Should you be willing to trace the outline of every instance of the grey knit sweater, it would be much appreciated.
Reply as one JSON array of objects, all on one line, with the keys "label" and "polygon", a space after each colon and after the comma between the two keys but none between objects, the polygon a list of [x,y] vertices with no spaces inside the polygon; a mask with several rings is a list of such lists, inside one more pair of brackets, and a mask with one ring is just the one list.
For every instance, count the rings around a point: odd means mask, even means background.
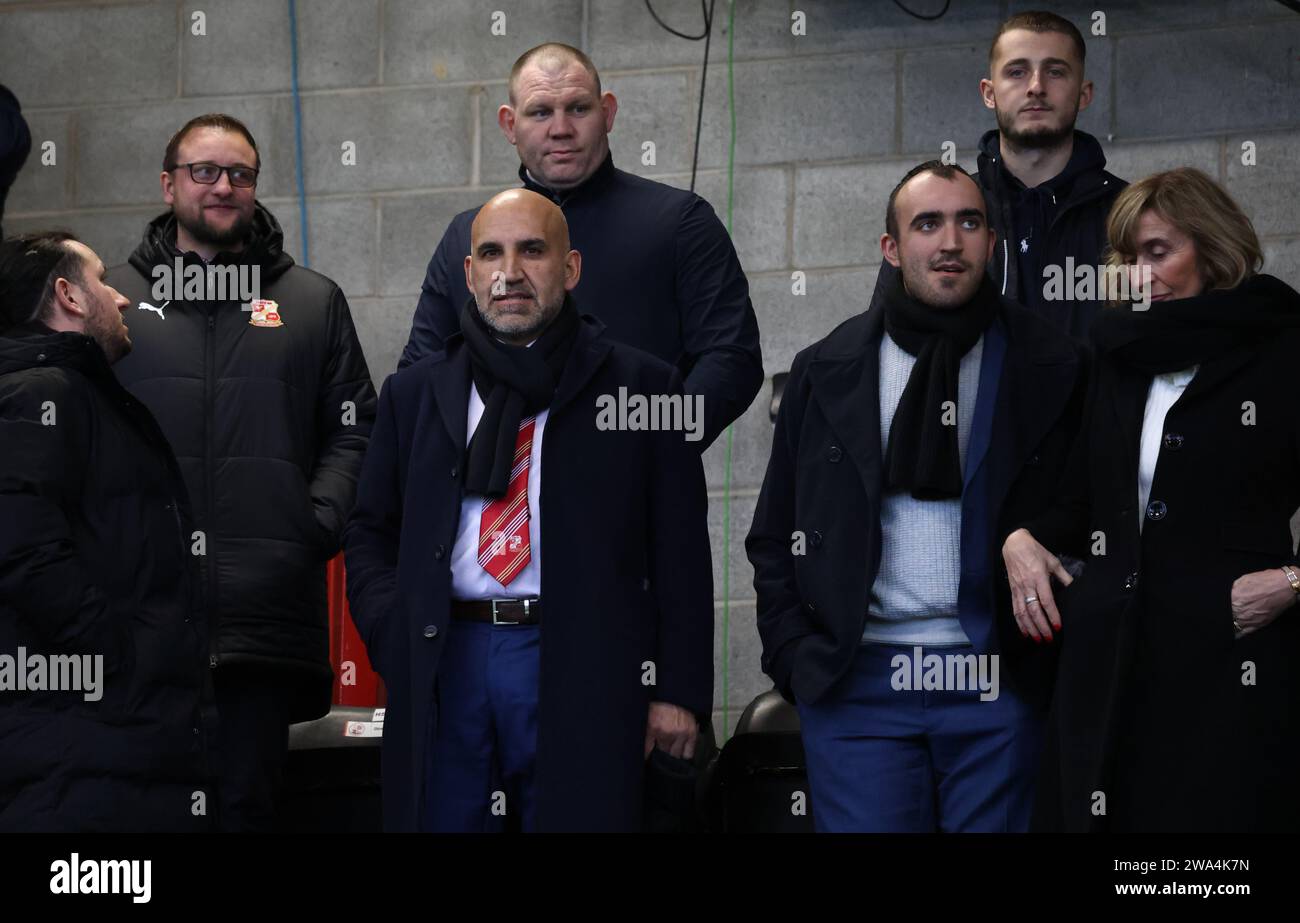
[{"label": "grey knit sweater", "polygon": [[[872,588],[863,642],[914,645],[958,645],[970,643],[956,616],[960,567],[961,498],[935,501],[918,501],[905,491],[885,491],[881,504],[882,552],[879,570]],[[893,418],[916,359],[901,348],[886,333],[882,336],[879,371],[881,451],[884,456]],[[957,409],[958,442],[963,471],[977,394],[984,341],[983,335],[960,361]]]}]

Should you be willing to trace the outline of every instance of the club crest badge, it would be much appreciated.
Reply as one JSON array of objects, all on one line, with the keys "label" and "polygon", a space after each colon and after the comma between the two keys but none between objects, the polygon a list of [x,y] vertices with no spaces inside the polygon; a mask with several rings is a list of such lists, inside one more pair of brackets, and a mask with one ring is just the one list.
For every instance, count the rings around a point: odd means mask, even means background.
[{"label": "club crest badge", "polygon": [[251,310],[250,325],[262,327],[278,327],[283,326],[278,303],[272,300],[258,299],[250,303]]}]

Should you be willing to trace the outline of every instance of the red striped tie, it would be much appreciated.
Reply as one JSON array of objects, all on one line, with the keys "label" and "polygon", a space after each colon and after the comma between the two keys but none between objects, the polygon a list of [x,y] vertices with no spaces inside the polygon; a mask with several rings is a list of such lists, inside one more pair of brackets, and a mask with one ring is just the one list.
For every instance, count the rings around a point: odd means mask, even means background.
[{"label": "red striped tie", "polygon": [[514,464],[507,492],[503,497],[495,499],[485,498],[481,514],[478,564],[503,586],[508,585],[530,561],[528,487],[530,460],[536,418],[531,416],[521,420],[514,456]]}]

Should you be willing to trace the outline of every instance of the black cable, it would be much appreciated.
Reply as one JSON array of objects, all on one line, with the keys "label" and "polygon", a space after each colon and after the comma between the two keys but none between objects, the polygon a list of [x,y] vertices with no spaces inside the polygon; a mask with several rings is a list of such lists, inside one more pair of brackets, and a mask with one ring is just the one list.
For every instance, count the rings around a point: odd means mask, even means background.
[{"label": "black cable", "polygon": [[[710,0],[709,7],[706,15],[705,46],[704,61],[701,74],[701,84],[699,101],[697,109],[697,120],[691,170],[691,180],[689,189],[693,193],[695,188],[705,95],[705,89],[714,10],[716,0]],[[701,0],[702,8],[705,3]]]},{"label": "black cable", "polygon": [[908,8],[899,0],[893,0],[896,6],[907,14],[924,21],[933,21],[940,18],[946,14],[950,6],[951,0],[946,0],[942,9],[936,14],[930,15],[917,13]]},{"label": "black cable", "polygon": [[669,27],[655,12],[649,0],[645,0],[647,9],[658,24],[673,35],[692,41],[703,39],[705,43],[704,62],[701,77],[701,84],[699,100],[697,108],[697,120],[692,160],[690,190],[694,192],[696,183],[703,112],[708,64],[716,0],[709,0],[706,6],[705,0],[701,0],[701,8],[704,21],[704,31],[698,36],[687,35]]},{"label": "black cable", "polygon": [[707,38],[711,25],[711,15],[704,7],[704,0],[700,0],[705,19],[704,25],[705,31],[699,35],[688,35],[678,31],[669,26],[660,18],[651,5],[651,0],[645,0],[646,8],[657,23],[667,31],[676,36],[688,40],[695,41]]}]

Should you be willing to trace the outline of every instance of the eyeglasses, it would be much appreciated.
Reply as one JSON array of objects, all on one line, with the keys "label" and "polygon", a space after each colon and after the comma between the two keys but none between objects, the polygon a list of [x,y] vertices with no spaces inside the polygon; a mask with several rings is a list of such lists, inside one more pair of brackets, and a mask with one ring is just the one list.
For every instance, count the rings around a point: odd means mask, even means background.
[{"label": "eyeglasses", "polygon": [[196,183],[210,185],[218,182],[223,172],[228,175],[231,186],[245,188],[255,186],[260,169],[243,166],[223,166],[208,162],[197,162],[195,163],[177,164],[169,168],[169,172],[184,167],[188,168],[191,179]]}]

